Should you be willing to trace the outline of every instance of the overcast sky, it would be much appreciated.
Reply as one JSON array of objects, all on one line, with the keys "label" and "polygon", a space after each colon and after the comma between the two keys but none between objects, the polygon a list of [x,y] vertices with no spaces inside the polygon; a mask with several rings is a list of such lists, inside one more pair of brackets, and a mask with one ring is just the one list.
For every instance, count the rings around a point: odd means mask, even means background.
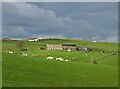
[{"label": "overcast sky", "polygon": [[2,31],[2,35],[3,37],[16,38],[38,37],[46,37],[73,38],[92,40],[106,41],[115,42],[116,42],[118,38],[118,9],[117,2],[88,2],[71,2],[73,3],[67,2],[41,2],[4,2],[2,5]]}]

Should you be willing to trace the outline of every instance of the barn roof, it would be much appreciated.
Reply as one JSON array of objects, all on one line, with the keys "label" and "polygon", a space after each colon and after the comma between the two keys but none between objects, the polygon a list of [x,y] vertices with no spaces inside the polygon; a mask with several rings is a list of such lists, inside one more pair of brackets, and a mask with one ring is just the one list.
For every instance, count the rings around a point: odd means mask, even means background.
[{"label": "barn roof", "polygon": [[62,46],[76,46],[76,44],[62,44]]}]

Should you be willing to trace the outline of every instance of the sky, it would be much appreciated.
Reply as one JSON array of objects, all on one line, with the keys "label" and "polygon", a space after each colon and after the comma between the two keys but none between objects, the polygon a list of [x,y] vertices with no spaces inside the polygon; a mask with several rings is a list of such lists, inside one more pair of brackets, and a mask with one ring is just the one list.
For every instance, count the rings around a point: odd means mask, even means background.
[{"label": "sky", "polygon": [[119,0],[0,0],[3,2],[119,2]]},{"label": "sky", "polygon": [[2,37],[15,38],[20,38],[37,37],[46,38],[44,37],[57,38],[72,38],[89,40],[106,41],[113,42],[117,42],[118,38],[118,3],[116,2],[3,2],[2,5]]}]

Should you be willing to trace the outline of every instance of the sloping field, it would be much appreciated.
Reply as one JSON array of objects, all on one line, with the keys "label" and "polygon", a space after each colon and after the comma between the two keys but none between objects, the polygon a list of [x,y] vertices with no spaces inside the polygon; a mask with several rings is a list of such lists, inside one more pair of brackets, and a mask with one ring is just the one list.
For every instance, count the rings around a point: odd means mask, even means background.
[{"label": "sloping field", "polygon": [[[18,53],[19,52],[17,48],[16,47],[16,41],[3,41],[3,50],[2,54],[3,66],[3,86],[8,87],[19,87],[17,86],[26,87],[76,87],[117,87],[118,85],[118,55],[116,54],[112,55],[112,53],[116,53],[118,48],[116,43],[108,43],[98,42],[94,43],[89,41],[69,40],[68,39],[64,40],[58,39],[51,40],[45,39],[47,40],[42,40],[39,42],[26,42],[26,47],[28,47],[29,48],[27,57],[21,56]],[[80,47],[84,47],[83,44],[87,47],[93,48],[96,49],[86,55],[85,56],[85,52],[79,51],[73,51],[69,52],[65,51],[59,51],[55,50],[55,51],[42,50],[38,50],[38,47],[46,47],[46,44],[50,43],[49,44],[71,43],[76,44]],[[53,56],[54,58],[61,57],[70,60],[67,62],[63,61],[49,60],[45,59],[49,56]],[[6,50],[14,50],[17,54],[10,54],[6,53]],[[91,64],[91,60],[92,62],[93,60],[97,60],[98,64]],[[102,53],[103,49],[106,53]]]}]

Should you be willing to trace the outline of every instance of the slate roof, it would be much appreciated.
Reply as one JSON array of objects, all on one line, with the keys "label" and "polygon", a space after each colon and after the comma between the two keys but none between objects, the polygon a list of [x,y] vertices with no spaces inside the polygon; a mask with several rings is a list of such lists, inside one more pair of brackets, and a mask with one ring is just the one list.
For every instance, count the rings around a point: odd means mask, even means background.
[{"label": "slate roof", "polygon": [[62,44],[62,46],[76,46],[76,44]]}]

